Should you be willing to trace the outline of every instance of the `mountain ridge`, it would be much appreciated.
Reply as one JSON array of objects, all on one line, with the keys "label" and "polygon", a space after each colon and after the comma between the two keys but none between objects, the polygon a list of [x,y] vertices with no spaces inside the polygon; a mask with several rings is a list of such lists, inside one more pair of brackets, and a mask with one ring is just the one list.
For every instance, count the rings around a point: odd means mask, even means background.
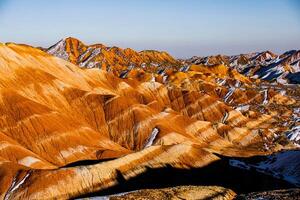
[{"label": "mountain ridge", "polygon": [[80,66],[86,68],[100,68],[107,71],[113,71],[114,75],[122,76],[127,75],[133,68],[137,68],[140,70],[158,73],[156,72],[168,69],[178,71],[188,69],[190,65],[197,65],[202,64],[207,66],[224,64],[227,67],[236,69],[239,73],[255,79],[260,79],[272,82],[276,82],[282,84],[296,84],[300,83],[300,79],[297,75],[300,70],[300,50],[292,50],[284,52],[283,54],[277,55],[268,50],[260,52],[246,53],[230,56],[220,54],[216,55],[202,57],[194,56],[188,59],[176,59],[166,52],[165,51],[145,50],[137,52],[129,48],[122,49],[118,47],[107,47],[102,44],[86,45],[76,38],[69,37],[59,41],[58,43],[44,50],[51,54],[62,58]]}]

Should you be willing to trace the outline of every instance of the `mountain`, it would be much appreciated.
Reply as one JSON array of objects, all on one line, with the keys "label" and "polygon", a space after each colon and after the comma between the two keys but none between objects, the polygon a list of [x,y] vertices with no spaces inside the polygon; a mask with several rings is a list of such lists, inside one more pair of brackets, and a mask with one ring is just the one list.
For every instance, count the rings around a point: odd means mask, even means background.
[{"label": "mountain", "polygon": [[299,84],[300,80],[299,76],[300,70],[300,51],[293,50],[288,51],[281,55],[277,55],[269,51],[260,52],[236,55],[235,56],[217,55],[202,57],[195,56],[189,59],[182,60],[177,60],[167,53],[152,50],[148,50],[137,52],[129,48],[123,49],[116,47],[107,47],[102,44],[86,45],[77,39],[69,37],[60,41],[47,49],[43,49],[48,53],[69,61],[84,68],[100,68],[107,71],[111,71],[116,75],[122,77],[127,77],[129,72],[133,74],[144,72],[160,73],[161,74],[168,70],[171,71],[179,71],[188,70],[190,65],[203,65],[207,66],[220,65],[224,65],[230,68],[235,69],[242,74],[255,79],[259,79],[282,84]]},{"label": "mountain", "polygon": [[[128,192],[128,187],[132,190],[177,186],[185,184],[210,185],[217,185],[230,189],[220,189],[237,193],[276,189],[280,187],[295,187],[295,183],[273,175],[269,172],[249,171],[231,165],[230,159],[239,160],[260,156],[267,159],[271,154],[280,155],[281,151],[290,151],[298,148],[296,138],[288,136],[299,124],[299,88],[292,85],[274,85],[244,76],[237,69],[227,67],[225,63],[210,65],[203,64],[191,65],[180,64],[166,53],[151,51],[136,52],[132,50],[105,47],[101,45],[86,46],[77,40],[70,38],[61,41],[46,51],[26,45],[10,44],[0,44],[0,108],[1,112],[0,131],[0,195],[2,199],[65,199],[95,196],[111,191]],[[101,69],[95,66],[91,68],[81,67],[85,56],[90,59],[86,63],[99,62]],[[290,170],[293,180],[299,180],[298,173]],[[286,163],[299,158],[297,154],[286,159]],[[119,68],[128,70],[126,77],[121,75]],[[150,67],[143,70],[143,62]],[[288,171],[280,170],[279,175]],[[133,62],[135,67],[128,68]],[[190,192],[196,191],[191,188]]]},{"label": "mountain", "polygon": [[209,66],[209,65],[224,64],[229,67],[237,70],[241,73],[245,75],[256,79],[260,79],[273,82],[277,82],[283,84],[291,83],[292,84],[299,84],[300,82],[299,71],[300,73],[300,51],[292,50],[285,53],[281,55],[277,55],[269,51],[260,52],[258,53],[242,54],[234,56],[230,56],[220,55],[215,56],[199,57],[195,56],[191,58],[184,61],[185,63],[192,64],[203,64]]},{"label": "mountain", "polygon": [[81,67],[88,68],[99,68],[108,71],[112,71],[116,74],[119,75],[123,72],[129,69],[137,67],[143,70],[150,71],[156,70],[161,68],[172,67],[178,66],[180,63],[166,52],[162,52],[151,50],[146,50],[139,52],[137,52],[129,48],[124,49],[117,47],[107,47],[102,44],[86,45],[77,39],[69,37],[70,38],[63,39],[54,45],[45,50],[51,54],[69,61]]}]

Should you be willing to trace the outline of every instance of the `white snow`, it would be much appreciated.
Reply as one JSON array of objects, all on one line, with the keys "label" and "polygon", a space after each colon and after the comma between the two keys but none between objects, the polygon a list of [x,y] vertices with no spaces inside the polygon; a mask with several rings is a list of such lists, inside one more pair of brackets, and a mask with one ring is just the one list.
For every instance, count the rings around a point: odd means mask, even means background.
[{"label": "white snow", "polygon": [[167,83],[166,82],[168,78],[168,75],[164,75],[163,78],[163,83]]},{"label": "white snow", "polygon": [[286,90],[281,90],[279,93],[283,96],[287,95],[286,94]]},{"label": "white snow", "polygon": [[217,84],[221,86],[225,85],[226,81],[226,79],[222,79],[218,78],[216,82],[217,82]]},{"label": "white snow", "polygon": [[19,188],[25,181],[30,175],[32,173],[28,172],[17,184],[16,176],[14,179],[4,198],[4,200],[6,200],[10,199],[10,194]]},{"label": "white snow", "polygon": [[276,81],[281,84],[288,84],[288,82],[285,78],[288,73],[289,72],[285,72],[282,74],[278,77],[277,77]]},{"label": "white snow", "polygon": [[146,67],[146,63],[142,63],[141,66],[144,70]]},{"label": "white snow", "polygon": [[153,73],[150,75],[152,76],[150,82],[155,82],[155,77]]},{"label": "white snow", "polygon": [[145,148],[152,146],[153,143],[156,137],[159,132],[159,129],[155,127],[152,131],[152,132],[149,138],[144,147]]},{"label": "white snow", "polygon": [[135,66],[133,65],[129,65],[127,69],[130,71],[131,70],[135,68]]},{"label": "white snow", "polygon": [[151,62],[150,65],[156,67],[160,66],[158,65],[160,64],[156,63]]},{"label": "white snow", "polygon": [[79,56],[78,61],[81,62],[84,57],[89,53],[92,51],[93,51],[94,48],[90,47],[88,47],[88,48],[84,53]]},{"label": "white snow", "polygon": [[300,127],[299,123],[296,123],[299,122],[300,122],[300,108],[294,108],[293,110],[292,119],[295,123],[296,122],[289,130],[285,133],[288,139],[290,140],[296,145],[300,147]]},{"label": "white snow", "polygon": [[244,169],[250,170],[251,167],[246,164],[245,163],[238,160],[232,159],[230,159],[229,162],[230,165],[236,167]]},{"label": "white snow", "polygon": [[268,53],[266,53],[266,60],[272,59],[272,55]]},{"label": "white snow", "polygon": [[190,66],[184,66],[180,68],[179,71],[183,72],[187,72],[189,70]]},{"label": "white snow", "polygon": [[[82,67],[87,67],[88,63],[95,57],[99,54],[101,53],[101,49],[99,48],[95,48],[97,49],[92,49],[92,53],[91,54],[85,61],[80,63],[79,66]],[[91,67],[90,65],[89,68]]]},{"label": "white snow", "polygon": [[250,105],[241,105],[237,107],[236,106],[235,110],[240,111],[248,111],[250,107]]},{"label": "white snow", "polygon": [[61,40],[47,51],[48,53],[63,59],[66,60],[68,60],[69,56],[65,50],[65,46],[66,44],[64,39]]},{"label": "white snow", "polygon": [[229,113],[226,111],[221,121],[221,123],[225,123],[229,116]]},{"label": "white snow", "polygon": [[299,61],[292,65],[291,66],[294,71],[295,72],[293,73],[298,72],[300,71],[300,59]]},{"label": "white snow", "polygon": [[294,127],[286,133],[286,137],[287,136],[289,140],[297,142],[299,141],[300,143],[300,126],[296,126]]},{"label": "white snow", "polygon": [[300,108],[295,108],[294,111],[294,113],[300,114]]},{"label": "white snow", "polygon": [[262,92],[264,92],[264,96],[263,105],[266,105],[268,102],[268,89],[267,89]]},{"label": "white snow", "polygon": [[27,156],[19,160],[18,161],[19,164],[29,167],[33,164],[38,162],[42,162],[40,160],[34,157],[30,156]]},{"label": "white snow", "polygon": [[67,158],[72,155],[79,152],[80,153],[82,153],[86,148],[85,146],[79,145],[80,146],[73,147],[69,147],[68,149],[60,151],[60,154],[65,158]]},{"label": "white snow", "polygon": [[241,86],[241,83],[238,79],[235,84],[236,89],[237,88]]},{"label": "white snow", "polygon": [[260,77],[258,75],[255,75],[250,78],[257,79]]},{"label": "white snow", "polygon": [[98,64],[100,63],[98,62],[92,62],[92,61],[88,63],[85,67],[90,68],[88,69],[93,68]]},{"label": "white snow", "polygon": [[261,79],[265,79],[272,73],[270,72],[266,73],[263,77],[262,75]]},{"label": "white snow", "polygon": [[231,97],[235,90],[235,88],[231,87],[227,93],[224,98],[224,102],[226,103],[230,97]]},{"label": "white snow", "polygon": [[288,151],[280,153],[273,155],[271,155],[270,158],[265,161],[258,163],[256,167],[259,169],[266,170],[271,173],[277,175],[281,174],[283,177],[283,179],[296,184],[300,184],[300,179],[299,181],[300,175],[300,170],[299,172],[300,166],[300,151]]},{"label": "white snow", "polygon": [[266,156],[265,160],[257,163],[251,164],[234,159],[230,160],[229,165],[245,169],[249,169],[254,168],[256,171],[271,175],[274,177],[283,179],[298,186],[300,185],[300,151],[295,150],[293,151],[288,151],[282,152],[268,156]]}]

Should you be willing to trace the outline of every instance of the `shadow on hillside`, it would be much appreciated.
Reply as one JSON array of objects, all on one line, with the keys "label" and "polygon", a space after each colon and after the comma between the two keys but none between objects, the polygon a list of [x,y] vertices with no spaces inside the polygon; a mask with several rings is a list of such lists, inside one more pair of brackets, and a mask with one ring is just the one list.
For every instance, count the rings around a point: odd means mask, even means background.
[{"label": "shadow on hillside", "polygon": [[79,198],[85,197],[102,196],[125,192],[142,189],[150,189],[170,187],[185,185],[206,185],[221,186],[232,189],[238,194],[270,190],[291,188],[295,186],[283,180],[277,179],[271,176],[260,173],[254,170],[246,170],[230,166],[228,159],[222,159],[202,168],[182,169],[176,169],[169,166],[164,168],[154,169],[148,168],[146,172],[129,180],[125,180],[122,174],[118,171],[118,180],[119,184],[110,188],[81,196]]}]

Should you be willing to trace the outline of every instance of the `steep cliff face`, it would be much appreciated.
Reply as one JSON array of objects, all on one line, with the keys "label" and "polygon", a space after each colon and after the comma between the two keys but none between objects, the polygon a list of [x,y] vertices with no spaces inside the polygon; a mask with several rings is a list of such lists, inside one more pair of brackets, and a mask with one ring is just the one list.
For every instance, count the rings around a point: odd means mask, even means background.
[{"label": "steep cliff face", "polygon": [[[132,55],[132,60],[137,59],[136,63],[174,62],[167,54],[150,51],[137,53],[131,50],[121,50],[117,48],[106,48],[101,45],[94,45],[87,47],[78,41],[70,38],[68,42],[59,43],[49,49],[50,53],[54,50],[61,57],[66,56],[71,62],[53,56],[30,46],[11,44],[0,44],[0,136],[1,140],[0,151],[1,197],[7,199],[63,199],[72,198],[99,191],[119,183],[121,178],[127,180],[142,174],[150,168],[158,169],[168,166],[181,169],[201,168],[220,160],[222,156],[246,157],[258,155],[267,155],[282,149],[295,148],[293,141],[289,141],[285,134],[289,129],[286,123],[295,126],[295,120],[298,116],[297,108],[299,104],[297,88],[265,86],[242,75],[236,70],[227,68],[223,65],[215,65],[208,68],[197,65],[181,70],[164,68],[164,73],[135,69],[130,70],[125,78],[121,78],[98,68],[82,69],[75,64],[80,64],[83,57],[90,53],[89,58],[97,48],[105,55],[114,52],[112,60],[124,54]],[[101,56],[94,59],[105,59],[108,64],[109,57]],[[109,64],[112,68],[116,67],[113,62]]]}]

